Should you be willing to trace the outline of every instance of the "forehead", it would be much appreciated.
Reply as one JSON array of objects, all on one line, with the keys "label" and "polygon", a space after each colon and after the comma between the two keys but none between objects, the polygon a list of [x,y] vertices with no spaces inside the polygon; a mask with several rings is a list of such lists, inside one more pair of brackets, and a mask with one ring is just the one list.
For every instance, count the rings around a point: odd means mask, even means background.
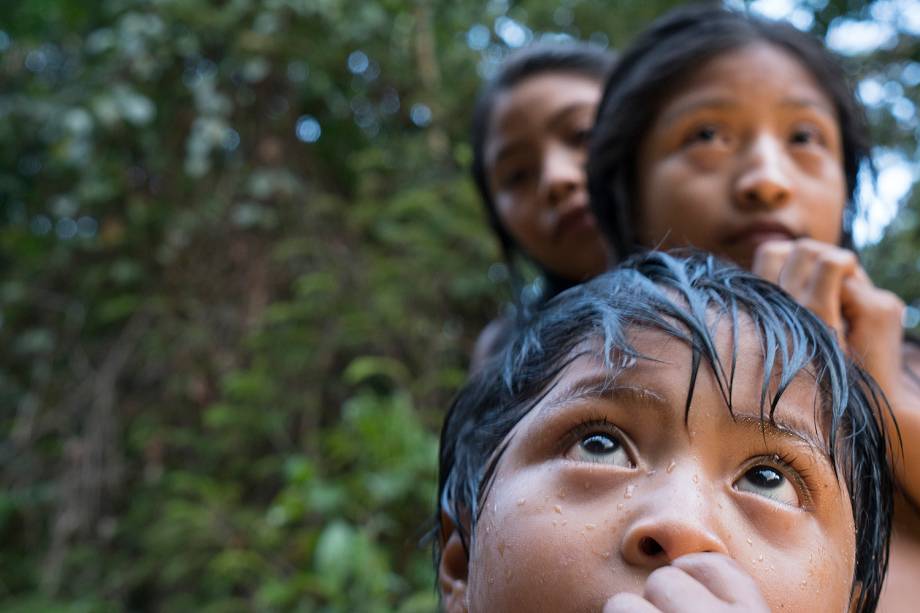
[{"label": "forehead", "polygon": [[592,111],[600,99],[601,84],[598,79],[576,73],[557,71],[540,73],[526,78],[498,94],[494,103],[489,122],[489,141],[506,136],[505,132],[545,128],[547,123],[553,119],[554,115],[571,107],[587,107]]},{"label": "forehead", "polygon": [[[713,336],[717,355],[716,370],[723,369],[721,374],[714,372],[705,359],[701,358],[688,421],[720,419],[730,411],[727,403],[721,402],[712,407],[711,398],[721,398],[720,377],[726,394],[731,392],[731,413],[737,418],[748,420],[769,419],[770,405],[778,388],[780,372],[778,366],[772,371],[762,408],[761,401],[766,363],[760,335],[749,317],[742,315],[738,319],[736,335],[727,317],[713,322]],[[631,387],[660,396],[676,411],[684,411],[692,373],[692,349],[686,342],[658,329],[636,328],[629,333],[631,346],[646,359],[628,360],[622,371],[611,373],[606,370],[596,352],[589,351],[572,362],[542,404],[548,409],[573,395],[573,389],[584,385],[585,381],[597,381],[603,388],[605,376],[612,385]],[[822,392],[811,370],[798,373],[783,392],[777,404],[773,418],[781,428],[792,432],[819,448],[824,448],[827,437],[822,424]],[[732,374],[733,352],[736,370]]]},{"label": "forehead", "polygon": [[834,112],[833,102],[808,68],[796,57],[786,50],[768,43],[760,42],[723,52],[705,62],[688,77],[671,96],[666,106],[672,105],[676,99],[688,96],[710,96],[715,93],[729,97],[736,96],[753,97],[762,100],[785,100],[815,104]]}]

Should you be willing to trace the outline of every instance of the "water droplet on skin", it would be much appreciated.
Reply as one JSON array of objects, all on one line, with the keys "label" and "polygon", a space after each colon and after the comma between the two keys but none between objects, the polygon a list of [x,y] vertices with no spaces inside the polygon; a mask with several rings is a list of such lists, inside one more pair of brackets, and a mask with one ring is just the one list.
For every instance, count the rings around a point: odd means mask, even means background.
[{"label": "water droplet on skin", "polygon": [[558,493],[558,497],[561,499],[565,499],[566,495],[566,492],[563,490]]},{"label": "water droplet on skin", "polygon": [[628,499],[632,497],[636,487],[634,484],[631,484],[627,486],[623,497]]},{"label": "water droplet on skin", "polygon": [[806,580],[802,580],[800,584],[800,586],[804,588],[805,587],[807,586],[807,582]]},{"label": "water droplet on skin", "polygon": [[666,472],[670,474],[674,469],[676,466],[676,461],[672,459],[666,469]]},{"label": "water droplet on skin", "polygon": [[587,530],[593,530],[596,526],[596,525],[592,523],[587,523],[589,524],[585,524],[586,531]]},{"label": "water droplet on skin", "polygon": [[566,526],[567,524],[567,520],[562,520],[561,523],[562,526]]},{"label": "water droplet on skin", "polygon": [[622,510],[624,506],[623,503],[618,503],[617,506],[617,510]]},{"label": "water droplet on skin", "polygon": [[522,506],[526,503],[526,499],[524,498],[520,498],[517,502],[517,506]]},{"label": "water droplet on skin", "polygon": [[587,482],[586,481],[583,485],[585,490],[590,490],[591,486],[591,484]]},{"label": "water droplet on skin", "polygon": [[747,544],[752,546],[753,544],[752,539],[747,537],[746,542],[749,543]]},{"label": "water droplet on skin", "polygon": [[764,560],[764,556],[762,553],[758,555],[758,561],[762,561],[761,562]]},{"label": "water droplet on skin", "polygon": [[490,585],[494,585],[495,582],[494,577],[489,577],[488,582]]},{"label": "water droplet on skin", "polygon": [[554,511],[559,514],[563,513],[562,512],[562,509],[560,505],[555,505],[554,507]]},{"label": "water droplet on skin", "polygon": [[694,474],[692,478],[693,483],[699,483],[699,479],[698,475]]},{"label": "water droplet on skin", "polygon": [[646,473],[647,478],[648,477],[651,477],[655,475],[657,472],[656,470],[652,469]]}]

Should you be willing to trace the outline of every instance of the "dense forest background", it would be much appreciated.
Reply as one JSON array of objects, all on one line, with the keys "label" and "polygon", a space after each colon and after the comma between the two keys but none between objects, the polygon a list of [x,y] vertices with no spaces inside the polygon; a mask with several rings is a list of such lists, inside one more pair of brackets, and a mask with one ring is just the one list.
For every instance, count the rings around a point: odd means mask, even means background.
[{"label": "dense forest background", "polygon": [[[3,611],[432,611],[437,607],[429,551],[418,545],[433,512],[438,427],[449,400],[463,380],[473,340],[509,296],[503,267],[468,178],[467,124],[475,90],[508,50],[544,36],[585,38],[618,49],[673,0],[507,0],[5,0],[0,15],[0,594]],[[879,187],[863,191],[865,259],[875,279],[912,301],[920,297],[920,200],[910,189],[917,174],[920,1],[775,0],[748,5],[818,33],[843,51],[871,116],[878,144]],[[880,230],[900,202],[902,208],[880,243]],[[906,322],[916,326],[920,312],[913,309]]]}]

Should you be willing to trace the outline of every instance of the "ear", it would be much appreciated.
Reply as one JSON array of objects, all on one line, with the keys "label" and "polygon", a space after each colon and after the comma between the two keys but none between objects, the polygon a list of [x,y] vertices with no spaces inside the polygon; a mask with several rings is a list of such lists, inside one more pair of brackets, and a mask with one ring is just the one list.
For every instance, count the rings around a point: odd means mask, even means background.
[{"label": "ear", "polygon": [[469,560],[459,532],[452,521],[442,511],[440,536],[441,544],[441,557],[438,572],[438,582],[442,603],[442,610],[448,613],[468,613],[467,593]]}]

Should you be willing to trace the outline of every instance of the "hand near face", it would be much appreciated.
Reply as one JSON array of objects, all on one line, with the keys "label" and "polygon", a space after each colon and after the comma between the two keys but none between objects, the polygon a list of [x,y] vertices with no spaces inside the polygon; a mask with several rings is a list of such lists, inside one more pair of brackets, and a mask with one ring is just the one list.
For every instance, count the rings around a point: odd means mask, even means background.
[{"label": "hand near face", "polygon": [[614,596],[605,603],[602,613],[691,613],[766,612],[770,610],[753,579],[730,558],[721,553],[694,553],[677,558],[669,565],[657,569],[648,576],[643,594],[621,593]]},{"label": "hand near face", "polygon": [[[910,474],[904,467],[914,465],[920,453],[920,388],[912,381],[903,368],[903,336],[902,319],[904,304],[894,293],[875,287],[851,251],[809,239],[765,243],[756,252],[751,271],[780,286],[834,329],[841,344],[848,354],[869,372],[884,392],[898,423],[906,457],[896,458],[895,466],[899,482],[914,497],[920,496],[920,470]],[[897,433],[892,423],[888,423],[889,438],[898,450]]]}]

